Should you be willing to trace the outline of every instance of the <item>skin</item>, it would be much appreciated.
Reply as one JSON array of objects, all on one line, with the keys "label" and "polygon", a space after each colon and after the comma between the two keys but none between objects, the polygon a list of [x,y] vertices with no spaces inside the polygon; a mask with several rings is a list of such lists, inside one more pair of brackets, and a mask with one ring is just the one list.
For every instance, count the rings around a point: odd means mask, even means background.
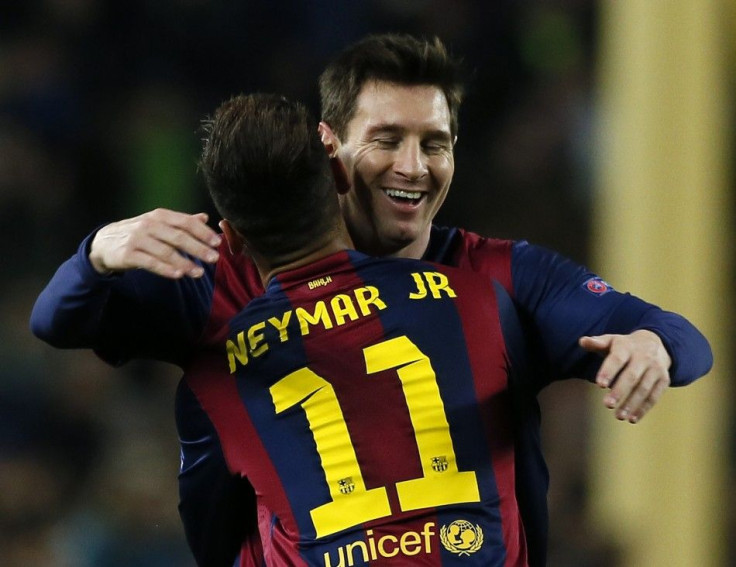
[{"label": "skin", "polygon": [[[420,258],[428,244],[432,220],[447,196],[454,171],[453,148],[455,141],[450,134],[450,116],[446,100],[439,89],[429,86],[405,86],[382,82],[367,82],[359,95],[355,114],[349,123],[344,140],[340,140],[326,123],[320,123],[320,131],[325,148],[338,166],[333,169],[347,172],[346,187],[338,183],[342,211],[356,248],[374,255]],[[90,262],[102,274],[142,268],[167,278],[200,277],[203,270],[181,254],[186,253],[205,262],[216,263],[221,237],[207,225],[207,214],[190,215],[164,209],[158,209],[133,218],[110,224],[99,230],[90,246]],[[602,402],[620,419],[637,424],[658,401],[670,383],[669,371],[671,360],[659,336],[649,330],[639,330],[627,335],[605,335],[579,338],[579,346],[604,358],[596,379],[597,385],[608,390]],[[414,204],[397,203],[385,194],[388,189],[418,192],[420,199]]]},{"label": "skin", "polygon": [[[340,195],[340,206],[357,248],[370,254],[420,258],[428,244],[432,221],[446,198],[454,172],[453,140],[450,130],[450,113],[445,97],[440,89],[430,86],[407,86],[372,81],[365,84],[357,100],[355,115],[348,124],[346,138],[342,143],[325,122],[320,123],[322,139],[330,155],[337,157],[347,168],[351,189]],[[389,197],[386,190],[406,191],[421,196],[412,204]]]},{"label": "skin", "polygon": [[176,279],[186,276],[201,277],[204,272],[202,268],[182,255],[182,252],[209,263],[215,263],[219,257],[217,248],[221,242],[221,237],[207,225],[208,218],[207,213],[187,214],[165,209],[157,209],[130,219],[126,219],[106,225],[98,231],[91,244],[89,258],[94,269],[101,274],[108,274],[135,269],[144,269],[161,276]]}]

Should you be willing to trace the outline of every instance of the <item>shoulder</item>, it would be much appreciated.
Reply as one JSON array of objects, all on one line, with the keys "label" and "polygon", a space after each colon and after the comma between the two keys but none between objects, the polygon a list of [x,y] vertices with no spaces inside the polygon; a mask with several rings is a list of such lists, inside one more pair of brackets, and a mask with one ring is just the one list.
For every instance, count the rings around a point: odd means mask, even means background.
[{"label": "shoulder", "polygon": [[244,254],[232,254],[228,248],[225,241],[220,247],[220,256],[216,264],[212,278],[213,291],[211,307],[203,334],[203,342],[207,343],[219,340],[226,328],[228,321],[254,299],[262,295],[264,290],[256,267],[252,259]]},{"label": "shoulder", "polygon": [[511,272],[512,252],[517,243],[512,240],[485,237],[473,232],[461,228],[433,227],[430,248],[428,252],[435,252],[431,256],[427,255],[425,259],[471,271],[488,277],[499,282],[506,289],[511,291]]},{"label": "shoulder", "polygon": [[575,283],[598,277],[584,265],[579,263],[556,251],[524,241],[518,241],[513,246],[511,258],[514,286],[518,290],[523,287],[539,287],[546,288],[560,286],[566,287]]},{"label": "shoulder", "polygon": [[244,296],[254,297],[263,294],[263,289],[257,269],[252,259],[244,253],[233,254],[229,249],[226,242],[222,242],[219,251],[220,255],[216,267],[214,278],[215,287],[221,287],[228,290],[233,294],[238,293]]},{"label": "shoulder", "polygon": [[515,244],[514,240],[485,237],[473,232],[467,231],[463,229],[457,229],[461,237],[459,244],[458,252],[460,260],[465,259],[471,263],[486,264],[492,262],[506,262],[510,261],[511,252]]}]

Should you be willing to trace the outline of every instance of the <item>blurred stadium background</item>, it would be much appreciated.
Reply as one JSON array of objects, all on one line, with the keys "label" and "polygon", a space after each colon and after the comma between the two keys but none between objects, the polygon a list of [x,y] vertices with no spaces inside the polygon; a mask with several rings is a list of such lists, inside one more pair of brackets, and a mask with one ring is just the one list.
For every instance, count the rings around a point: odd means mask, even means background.
[{"label": "blurred stadium background", "polygon": [[474,71],[461,117],[455,181],[439,220],[494,236],[526,239],[556,249],[604,274],[613,284],[689,316],[712,339],[717,361],[711,376],[689,389],[668,393],[653,414],[637,427],[617,423],[602,407],[600,391],[585,383],[555,384],[543,394],[543,433],[552,476],[550,566],[736,566],[736,437],[732,399],[733,303],[733,214],[736,96],[736,4],[729,0],[615,1],[557,0],[376,0],[372,2],[164,0],[25,0],[0,7],[0,241],[4,241],[0,336],[0,564],[6,567],[148,567],[193,566],[183,539],[176,508],[177,439],[173,423],[173,392],[179,375],[175,368],[141,362],[112,370],[89,353],[55,351],[31,337],[27,322],[32,302],[55,268],[95,226],[160,206],[187,211],[211,210],[196,170],[199,121],[229,95],[250,91],[276,91],[304,100],[317,112],[316,78],[333,52],[369,32],[398,31],[441,37]]}]

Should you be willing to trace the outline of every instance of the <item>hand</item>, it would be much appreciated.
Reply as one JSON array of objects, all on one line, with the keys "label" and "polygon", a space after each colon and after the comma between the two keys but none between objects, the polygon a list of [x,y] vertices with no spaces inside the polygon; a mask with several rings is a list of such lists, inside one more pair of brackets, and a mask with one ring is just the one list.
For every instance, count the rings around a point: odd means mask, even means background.
[{"label": "hand", "polygon": [[658,335],[648,330],[639,330],[627,335],[610,334],[598,336],[584,336],[579,339],[580,346],[586,350],[602,355],[604,359],[596,376],[596,383],[602,388],[613,386],[604,399],[604,403],[608,408],[616,410],[615,414],[617,419],[637,423],[655,405],[670,383],[669,369],[671,365],[671,359]]},{"label": "hand", "polygon": [[101,274],[106,274],[134,269],[144,269],[164,277],[177,279],[187,275],[191,277],[201,277],[204,272],[203,268],[184,256],[183,252],[204,262],[215,263],[218,258],[217,248],[222,238],[206,224],[208,217],[204,212],[192,215],[164,209],[157,209],[136,217],[109,224],[99,230],[95,236],[90,247],[89,259],[96,271]]}]

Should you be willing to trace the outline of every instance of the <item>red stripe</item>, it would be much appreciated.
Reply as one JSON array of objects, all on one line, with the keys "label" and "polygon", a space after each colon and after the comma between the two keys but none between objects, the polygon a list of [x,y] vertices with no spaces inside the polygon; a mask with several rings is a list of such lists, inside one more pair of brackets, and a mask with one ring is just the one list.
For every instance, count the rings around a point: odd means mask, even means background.
[{"label": "red stripe", "polygon": [[[197,357],[185,378],[189,386],[212,421],[220,439],[224,455],[231,472],[247,476],[254,486],[269,486],[271,506],[285,528],[294,533],[298,532],[291,507],[277,473],[242,403],[235,380],[225,366],[226,360],[224,354],[210,352]],[[279,533],[271,533],[270,517],[259,514],[259,529],[264,546],[264,555],[268,564],[278,564],[299,566],[306,565],[299,557],[285,554],[287,536]]]},{"label": "red stripe", "polygon": [[511,275],[511,249],[513,242],[509,240],[493,239],[482,237],[476,234],[459,229],[463,237],[460,245],[454,253],[453,264],[457,267],[470,270],[480,274],[486,275],[500,283],[513,298],[514,294]]},{"label": "red stripe", "polygon": [[[463,327],[471,369],[473,374],[477,400],[489,400],[483,407],[482,417],[488,442],[498,493],[501,498],[500,511],[504,544],[507,552],[505,566],[518,566],[527,565],[526,543],[515,493],[515,474],[513,422],[511,414],[512,403],[508,388],[508,380],[502,383],[496,377],[506,375],[507,357],[498,312],[498,307],[491,283],[474,275],[461,279],[459,272],[454,272],[453,281],[458,298],[456,305]],[[479,297],[478,285],[488,285],[487,302],[462,302],[463,297]],[[467,292],[459,291],[466,285]],[[440,266],[443,271],[449,270]]]},{"label": "red stripe", "polygon": [[[282,521],[296,530],[292,511],[278,476],[241,402],[235,381],[224,366],[224,356],[206,352],[206,348],[223,344],[229,330],[229,320],[239,312],[254,298],[264,294],[260,276],[252,260],[243,254],[232,254],[223,238],[214,279],[214,289],[209,317],[200,340],[200,350],[188,369],[185,379],[216,428],[228,466],[233,473],[249,476],[255,485],[259,479],[267,479],[269,487],[276,484],[274,492],[275,507]],[[268,563],[275,561],[275,557],[284,557],[282,535],[272,533],[270,514],[259,514],[259,529],[263,546],[263,553]],[[252,560],[250,546],[260,543],[244,541],[241,553],[241,566]],[[299,557],[283,559],[292,565],[304,565],[303,561]],[[258,468],[253,469],[253,463],[258,463]]]},{"label": "red stripe", "polygon": [[[339,400],[364,477],[368,488],[386,485],[387,481],[393,482],[421,476],[421,466],[418,461],[416,445],[396,441],[414,438],[413,430],[401,387],[394,370],[367,376],[362,348],[382,341],[385,335],[378,315],[374,314],[326,331],[319,325],[311,327],[310,333],[303,337],[303,345],[310,368],[332,384]],[[332,296],[337,289],[348,291],[366,285],[355,273],[342,271],[331,275],[333,282],[327,286],[310,291],[305,284],[284,291],[295,307],[300,305],[312,313],[318,299]],[[334,351],[336,344],[341,346],[339,352]],[[388,471],[385,463],[392,463]]]},{"label": "red stripe", "polygon": [[214,289],[209,317],[201,337],[201,343],[205,345],[215,345],[224,343],[228,329],[229,320],[246,306],[251,299],[263,295],[264,291],[258,272],[252,260],[243,254],[232,254],[229,249],[224,238],[219,250],[220,258],[217,263],[214,279]]}]

